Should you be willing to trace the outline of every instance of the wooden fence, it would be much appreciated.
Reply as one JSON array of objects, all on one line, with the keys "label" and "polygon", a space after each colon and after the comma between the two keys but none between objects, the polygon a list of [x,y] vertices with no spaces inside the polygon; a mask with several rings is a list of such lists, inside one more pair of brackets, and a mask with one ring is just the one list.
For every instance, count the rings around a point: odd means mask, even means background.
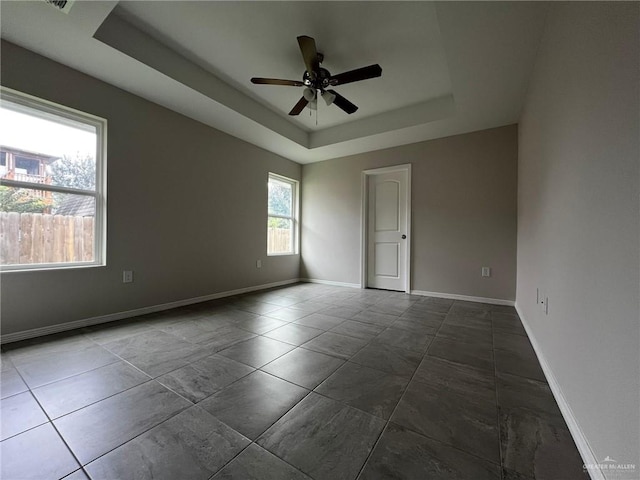
[{"label": "wooden fence", "polygon": [[0,265],[15,264],[51,263],[93,261],[94,253],[94,217],[56,215],[32,213],[0,212]]},{"label": "wooden fence", "polygon": [[291,248],[291,233],[290,229],[272,228],[268,228],[268,239],[269,253],[279,253],[290,252]]}]

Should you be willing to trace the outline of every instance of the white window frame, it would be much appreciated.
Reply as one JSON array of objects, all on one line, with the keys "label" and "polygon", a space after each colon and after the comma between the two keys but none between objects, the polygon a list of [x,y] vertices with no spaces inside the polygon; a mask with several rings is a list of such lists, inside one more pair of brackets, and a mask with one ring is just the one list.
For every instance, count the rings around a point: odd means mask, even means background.
[{"label": "white window frame", "polygon": [[[292,224],[292,236],[293,234],[292,244],[293,252],[273,253],[269,253],[268,236],[268,231],[267,234],[267,256],[284,256],[297,255],[299,252],[299,224],[298,220],[299,214],[299,181],[275,173],[269,172],[267,184],[267,224],[269,218],[278,218],[291,220]],[[270,214],[268,210],[268,182],[272,179],[281,182],[290,184],[292,187],[292,215],[290,216]]]},{"label": "white window frame", "polygon": [[94,242],[94,260],[90,262],[68,262],[0,265],[0,270],[4,272],[20,271],[49,270],[106,266],[106,150],[107,142],[107,120],[103,118],[52,102],[5,87],[0,86],[0,102],[6,101],[70,120],[92,126],[96,129],[96,180],[95,191],[72,188],[62,186],[50,185],[1,179],[0,185],[4,186],[71,194],[93,197],[95,201]]}]

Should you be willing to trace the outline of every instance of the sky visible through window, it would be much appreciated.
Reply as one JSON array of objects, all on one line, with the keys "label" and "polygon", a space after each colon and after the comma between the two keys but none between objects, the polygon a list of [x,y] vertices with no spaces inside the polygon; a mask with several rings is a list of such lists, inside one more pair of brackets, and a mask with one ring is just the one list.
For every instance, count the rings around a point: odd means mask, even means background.
[{"label": "sky visible through window", "polygon": [[96,133],[85,130],[12,110],[2,105],[0,109],[0,145],[42,154],[61,157],[65,155],[70,157],[83,156],[94,156],[96,151]]}]

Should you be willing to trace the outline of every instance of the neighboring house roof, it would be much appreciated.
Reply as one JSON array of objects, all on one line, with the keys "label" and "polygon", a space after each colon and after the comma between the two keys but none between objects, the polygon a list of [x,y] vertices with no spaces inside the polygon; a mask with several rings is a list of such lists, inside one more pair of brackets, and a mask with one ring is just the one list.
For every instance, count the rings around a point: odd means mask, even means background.
[{"label": "neighboring house roof", "polygon": [[8,152],[11,153],[25,156],[34,157],[44,160],[48,163],[56,160],[61,157],[53,155],[37,152],[31,151],[0,145],[0,151]]},{"label": "neighboring house roof", "polygon": [[54,214],[58,215],[79,216],[91,217],[95,216],[95,203],[93,197],[76,195],[65,196],[59,207],[55,208]]}]

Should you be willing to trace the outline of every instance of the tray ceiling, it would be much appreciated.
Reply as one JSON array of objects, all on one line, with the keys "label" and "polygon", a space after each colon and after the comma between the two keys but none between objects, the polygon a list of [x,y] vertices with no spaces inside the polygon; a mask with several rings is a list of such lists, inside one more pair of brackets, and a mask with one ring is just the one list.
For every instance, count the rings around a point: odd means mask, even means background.
[{"label": "tray ceiling", "polygon": [[[300,163],[311,162],[517,122],[545,18],[547,4],[520,2],[261,2],[175,1],[75,2],[68,16],[41,2],[1,2],[3,38]],[[305,109],[298,118],[286,115],[302,94],[302,88],[254,85],[248,80],[253,76],[300,79],[305,69],[296,40],[297,35],[312,35],[325,59],[322,66],[334,74],[375,63],[382,67],[382,77],[336,87],[338,92],[360,107],[352,116],[319,100],[317,112]]]}]

